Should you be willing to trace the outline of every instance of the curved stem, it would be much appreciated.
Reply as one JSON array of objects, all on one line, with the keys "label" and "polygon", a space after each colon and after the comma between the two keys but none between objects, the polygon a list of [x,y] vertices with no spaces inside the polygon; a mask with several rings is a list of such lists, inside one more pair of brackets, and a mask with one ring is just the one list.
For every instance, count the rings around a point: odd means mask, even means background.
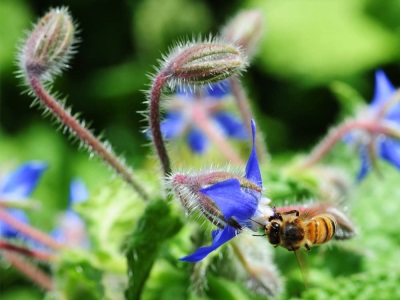
[{"label": "curved stem", "polygon": [[162,135],[160,121],[160,101],[162,90],[164,86],[168,80],[168,75],[166,72],[162,72],[157,75],[154,81],[150,93],[150,110],[149,114],[150,120],[150,126],[152,134],[152,140],[158,156],[160,160],[162,167],[165,178],[171,171],[170,159],[169,158]]},{"label": "curved stem", "polygon": [[[241,114],[244,123],[250,137],[252,133],[251,124],[251,120],[255,117],[251,110],[251,106],[246,96],[243,88],[239,80],[232,76],[229,80],[234,98]],[[259,130],[257,130],[256,139],[256,148],[257,156],[260,162],[262,162],[269,159],[269,155],[267,149],[265,145],[263,136]]]},{"label": "curved stem", "polygon": [[33,250],[17,245],[12,244],[4,240],[0,240],[0,249],[2,249],[15,252],[31,258],[46,262],[54,261],[57,258],[52,254],[47,252],[35,250]]},{"label": "curved stem", "polygon": [[50,291],[53,289],[53,282],[50,276],[34,265],[21,257],[15,253],[8,251],[2,251],[1,254],[7,261],[11,265],[18,270],[28,278],[43,288]]},{"label": "curved stem", "polygon": [[384,104],[378,112],[377,117],[379,119],[380,119],[384,118],[391,108],[393,108],[393,106],[399,103],[400,103],[400,89],[399,89],[386,101],[385,106]]},{"label": "curved stem", "polygon": [[197,113],[192,115],[193,121],[208,138],[213,142],[226,158],[227,158],[234,164],[243,166],[244,162],[241,158],[228,142],[225,138],[219,131],[215,130],[215,127],[210,124],[209,119],[203,111],[197,109]]},{"label": "curved stem", "polygon": [[361,129],[366,131],[373,135],[380,134],[387,135],[399,139],[400,137],[400,133],[392,128],[381,123],[377,123],[376,120],[363,121],[353,120],[354,121],[347,122],[332,130],[330,132],[326,138],[313,149],[311,153],[308,157],[299,167],[299,169],[303,169],[308,168],[315,164],[323,158],[332,148],[337,142],[341,140],[344,135],[353,130],[357,129]]},{"label": "curved stem", "polygon": [[132,171],[114,154],[110,146],[104,144],[98,139],[75,118],[54,98],[46,91],[38,77],[31,75],[29,78],[29,83],[35,94],[44,104],[58,119],[64,125],[75,134],[76,134],[79,139],[87,145],[89,150],[93,150],[95,152],[125,180],[144,200],[149,199],[145,191],[142,187],[133,177]]},{"label": "curved stem", "polygon": [[25,235],[39,242],[44,245],[57,250],[62,249],[63,246],[56,241],[48,235],[32,227],[16,219],[10,214],[5,211],[5,210],[0,208],[0,219],[9,225]]}]

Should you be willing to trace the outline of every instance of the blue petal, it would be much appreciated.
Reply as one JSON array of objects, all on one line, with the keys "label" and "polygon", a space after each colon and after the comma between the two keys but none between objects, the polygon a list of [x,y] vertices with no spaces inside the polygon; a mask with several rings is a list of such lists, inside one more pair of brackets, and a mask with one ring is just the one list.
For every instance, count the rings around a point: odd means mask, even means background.
[{"label": "blue petal", "polygon": [[185,127],[185,122],[184,118],[181,113],[175,112],[171,112],[166,115],[164,119],[161,123],[161,131],[163,135],[166,139],[174,138],[180,135],[184,129]]},{"label": "blue petal", "polygon": [[262,179],[260,170],[257,156],[256,151],[255,142],[256,126],[254,120],[251,121],[252,133],[252,148],[250,156],[246,166],[246,172],[245,177],[249,180],[253,182],[262,189]]},{"label": "blue petal", "polygon": [[88,199],[89,195],[88,191],[85,184],[82,180],[76,178],[71,181],[70,186],[70,204],[79,203],[84,201]]},{"label": "blue petal", "polygon": [[207,96],[215,98],[222,98],[228,94],[229,92],[230,94],[230,86],[229,81],[225,80],[217,84],[213,84],[205,88],[205,96]]},{"label": "blue petal", "polygon": [[193,262],[197,262],[201,260],[207,256],[210,253],[215,250],[222,245],[236,236],[236,231],[233,227],[228,226],[227,227],[223,229],[219,229],[212,232],[213,240],[212,244],[210,246],[202,247],[198,249],[192,254],[179,259],[181,261]]},{"label": "blue petal", "polygon": [[48,167],[46,163],[39,161],[32,161],[22,165],[14,171],[8,174],[1,180],[0,185],[0,195],[9,199],[19,199],[27,197],[32,193],[36,186],[43,172]]},{"label": "blue petal", "polygon": [[223,214],[227,220],[232,217],[236,217],[239,222],[243,220],[243,221],[253,216],[257,208],[259,197],[249,192],[250,193],[245,192],[241,189],[239,181],[236,179],[229,179],[224,181],[214,184],[209,187],[199,190],[204,194],[210,198],[216,204]]},{"label": "blue petal", "polygon": [[[1,220],[0,221],[0,237],[9,238],[15,238],[19,236],[19,231],[14,228]],[[28,219],[25,213],[17,209],[7,209],[7,213],[11,214],[14,218],[24,223],[28,224]]]},{"label": "blue petal", "polygon": [[391,139],[387,139],[381,143],[380,148],[380,156],[387,161],[393,165],[397,168],[400,169],[400,142]]},{"label": "blue petal", "polygon": [[359,182],[363,180],[370,170],[371,166],[370,160],[367,147],[363,146],[360,150],[361,166],[357,176],[356,181]]},{"label": "blue petal", "polygon": [[375,74],[375,90],[373,99],[371,103],[371,106],[377,109],[384,104],[384,102],[388,100],[390,97],[395,91],[395,89],[385,74],[382,70],[378,70]]},{"label": "blue petal", "polygon": [[226,112],[219,112],[215,114],[214,113],[213,117],[219,124],[222,128],[227,136],[238,139],[247,139],[248,137],[248,133],[246,128],[243,123],[239,121],[239,119],[230,114]]},{"label": "blue petal", "polygon": [[195,128],[192,128],[188,134],[187,139],[187,141],[189,145],[193,152],[198,153],[200,154],[205,152],[208,148],[209,142],[205,135],[199,130]]}]

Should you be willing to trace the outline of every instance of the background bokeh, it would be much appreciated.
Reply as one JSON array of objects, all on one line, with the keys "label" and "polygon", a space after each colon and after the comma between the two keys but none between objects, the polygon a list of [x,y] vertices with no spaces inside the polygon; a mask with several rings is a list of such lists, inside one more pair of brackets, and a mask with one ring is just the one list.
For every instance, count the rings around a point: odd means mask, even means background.
[{"label": "background bokeh", "polygon": [[48,161],[51,167],[35,194],[36,198],[43,200],[49,213],[32,221],[44,228],[52,228],[52,214],[67,205],[68,185],[73,176],[82,177],[91,188],[111,176],[110,172],[96,161],[87,159],[87,154],[76,150],[78,143],[70,143],[61,131],[56,131],[49,118],[43,118],[39,110],[30,108],[31,98],[22,91],[27,90],[16,77],[16,46],[32,23],[51,7],[68,6],[80,29],[78,52],[71,61],[71,68],[55,81],[53,89],[67,97],[68,105],[90,123],[95,133],[101,134],[112,143],[118,153],[123,153],[129,163],[139,168],[150,151],[141,131],[145,125],[139,112],[146,108],[144,91],[150,82],[147,75],[153,72],[158,59],[176,42],[201,35],[207,37],[215,34],[235,13],[246,8],[259,8],[265,16],[265,31],[259,50],[250,67],[242,78],[258,119],[258,125],[265,134],[272,156],[310,149],[337,119],[342,104],[338,99],[337,82],[355,89],[368,102],[373,94],[373,73],[379,68],[384,70],[395,86],[400,86],[400,1],[394,0],[377,1],[373,0],[253,0],[239,1],[153,0],[125,1],[95,0],[54,1],[0,0],[0,171],[8,165],[16,165],[24,160],[39,159]]}]

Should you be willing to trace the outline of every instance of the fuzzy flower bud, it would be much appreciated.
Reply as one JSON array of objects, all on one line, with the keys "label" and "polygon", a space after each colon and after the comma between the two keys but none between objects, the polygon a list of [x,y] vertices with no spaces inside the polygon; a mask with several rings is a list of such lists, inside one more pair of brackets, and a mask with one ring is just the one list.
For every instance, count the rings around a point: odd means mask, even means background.
[{"label": "fuzzy flower bud", "polygon": [[247,10],[240,13],[233,18],[223,29],[221,35],[222,39],[233,43],[241,47],[245,51],[247,55],[251,56],[253,55],[260,40],[262,35],[263,29],[263,20],[261,12],[257,10]]},{"label": "fuzzy flower bud", "polygon": [[166,59],[162,71],[169,75],[169,85],[173,88],[177,85],[185,86],[183,85],[193,86],[210,84],[219,82],[240,72],[247,66],[247,59],[237,46],[225,43],[220,43],[216,41],[210,41],[206,42],[190,43],[184,45],[180,45],[174,49],[170,55]]},{"label": "fuzzy flower bud", "polygon": [[52,75],[59,73],[65,67],[73,48],[75,29],[73,22],[66,8],[56,8],[50,10],[45,16],[41,18],[32,31],[21,50],[19,59],[21,68],[25,72],[27,76],[35,76],[50,80]]}]

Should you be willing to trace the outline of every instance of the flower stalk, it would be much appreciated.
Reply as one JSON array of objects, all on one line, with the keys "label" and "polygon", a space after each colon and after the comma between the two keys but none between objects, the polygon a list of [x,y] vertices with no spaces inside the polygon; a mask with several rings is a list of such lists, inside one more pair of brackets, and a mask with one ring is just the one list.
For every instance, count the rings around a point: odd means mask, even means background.
[{"label": "flower stalk", "polygon": [[63,248],[63,245],[60,244],[48,235],[20,221],[4,210],[4,209],[0,208],[0,219],[17,230],[23,234],[44,245],[54,249],[59,250]]},{"label": "flower stalk", "polygon": [[306,159],[299,167],[299,169],[303,169],[310,168],[321,160],[336,144],[339,141],[347,134],[352,131],[358,129],[363,130],[369,133],[372,137],[380,134],[400,140],[400,131],[392,127],[387,124],[373,120],[353,120],[342,124],[328,133],[328,136],[312,150],[310,155]]},{"label": "flower stalk", "polygon": [[28,278],[41,287],[46,290],[49,291],[53,290],[54,284],[52,278],[36,266],[13,252],[7,250],[3,250],[1,254],[6,260],[9,264],[19,271]]},{"label": "flower stalk", "polygon": [[[241,114],[243,120],[249,134],[251,134],[251,120],[254,119],[254,116],[251,109],[251,106],[245,93],[243,87],[240,82],[237,78],[231,78],[230,81],[233,96],[234,96],[237,106]],[[256,149],[257,155],[261,163],[269,159],[269,155],[266,147],[264,141],[264,139],[260,131],[258,129],[257,134],[256,145]]]},{"label": "flower stalk", "polygon": [[0,249],[11,251],[18,253],[25,256],[45,262],[51,262],[56,260],[56,258],[54,255],[47,252],[37,250],[33,250],[17,245],[12,244],[4,240],[0,240]]},{"label": "flower stalk", "polygon": [[[163,89],[167,84],[173,89],[178,86],[184,89],[188,87],[194,89],[205,85],[219,82],[236,74],[243,70],[248,63],[238,48],[229,44],[218,43],[213,41],[202,43],[190,43],[176,47],[165,60],[160,70],[154,79],[149,95],[149,120],[153,143],[160,161],[165,178],[171,173],[171,163],[165,146],[165,142],[162,135],[160,119],[160,102]],[[231,151],[229,157],[239,164],[239,158]],[[221,140],[213,135],[219,145],[222,147]],[[204,128],[208,133],[210,128]]]},{"label": "flower stalk", "polygon": [[20,53],[20,66],[30,88],[44,106],[45,110],[50,111],[60,123],[67,127],[72,134],[77,136],[87,148],[91,152],[98,154],[103,160],[107,164],[117,172],[139,195],[143,199],[147,201],[148,197],[146,192],[133,176],[132,170],[124,164],[123,160],[116,156],[109,145],[102,142],[97,138],[85,127],[83,122],[79,122],[62,104],[49,93],[43,85],[44,81],[52,80],[52,75],[60,73],[65,66],[73,49],[75,38],[75,30],[71,18],[66,9],[53,9],[40,20],[28,38]]}]

